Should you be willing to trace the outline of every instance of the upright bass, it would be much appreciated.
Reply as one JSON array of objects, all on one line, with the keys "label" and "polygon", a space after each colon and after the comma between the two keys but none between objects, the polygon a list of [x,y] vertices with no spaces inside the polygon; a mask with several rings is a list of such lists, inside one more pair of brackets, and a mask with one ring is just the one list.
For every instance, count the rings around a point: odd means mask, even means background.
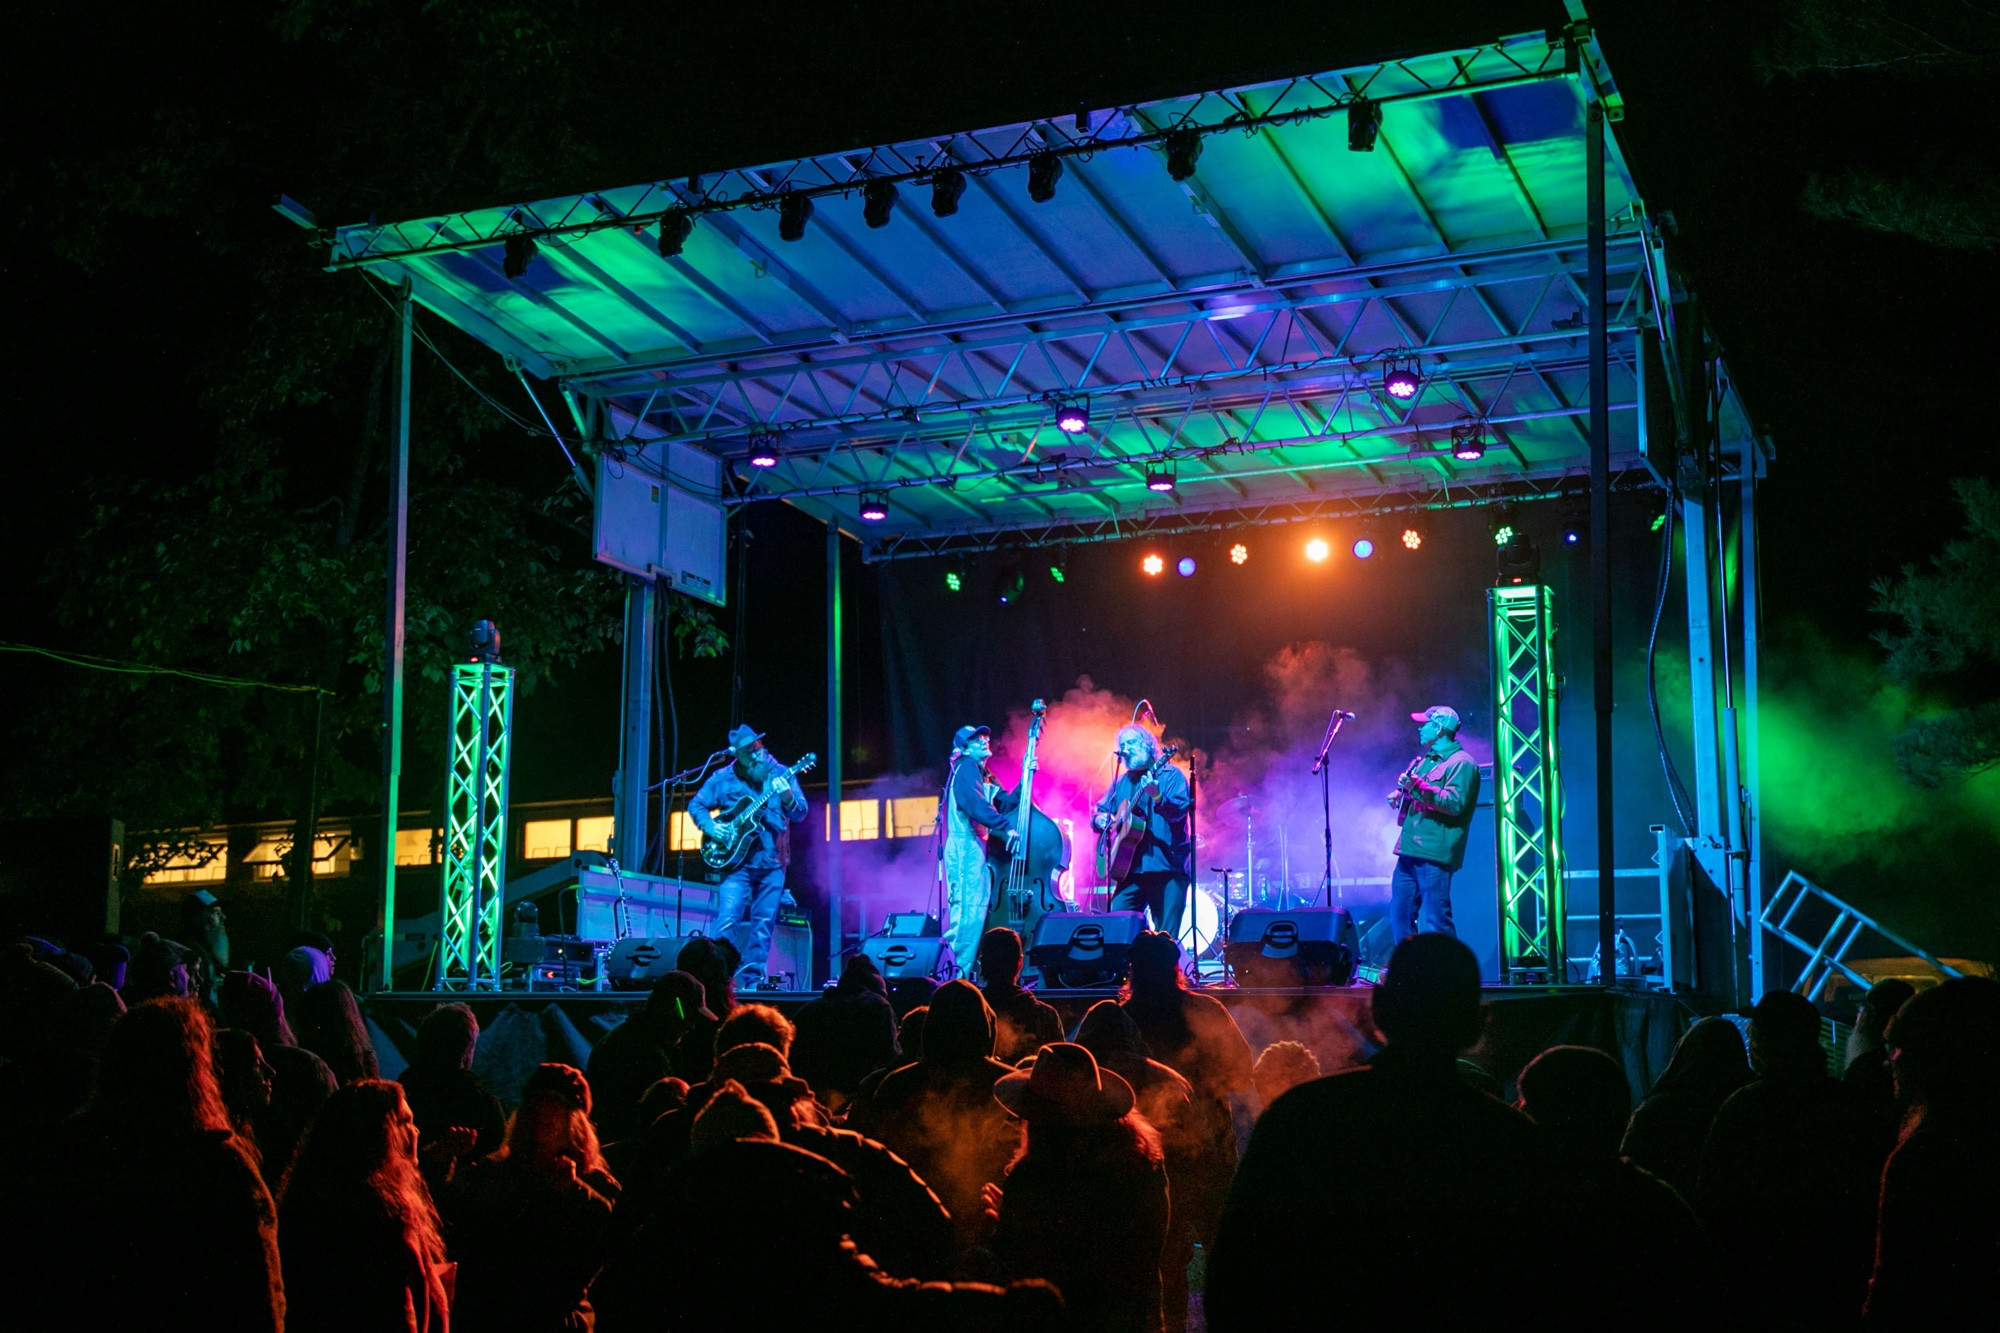
[{"label": "upright bass", "polygon": [[1020,933],[1024,943],[1031,942],[1035,925],[1046,912],[1061,910],[1063,903],[1058,892],[1059,877],[1069,864],[1067,843],[1055,821],[1033,805],[1033,788],[1038,744],[1045,726],[1046,704],[1040,698],[1034,701],[1017,807],[1010,816],[1012,829],[1020,834],[1010,853],[1005,838],[988,839],[988,869],[993,889],[986,928],[1005,927]]}]

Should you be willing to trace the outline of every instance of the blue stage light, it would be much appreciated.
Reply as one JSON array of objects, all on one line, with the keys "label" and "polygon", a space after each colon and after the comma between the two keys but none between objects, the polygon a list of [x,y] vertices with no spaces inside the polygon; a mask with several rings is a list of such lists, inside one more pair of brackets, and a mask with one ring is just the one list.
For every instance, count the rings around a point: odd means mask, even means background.
[{"label": "blue stage light", "polygon": [[1197,564],[1194,558],[1189,556],[1184,556],[1178,562],[1176,567],[1179,575],[1183,577],[1190,577],[1196,572]]}]

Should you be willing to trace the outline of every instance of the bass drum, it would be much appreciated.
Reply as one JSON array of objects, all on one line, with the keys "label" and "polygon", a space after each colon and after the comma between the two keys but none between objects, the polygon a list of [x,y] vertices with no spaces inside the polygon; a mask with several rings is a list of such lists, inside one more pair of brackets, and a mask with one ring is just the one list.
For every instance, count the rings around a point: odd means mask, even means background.
[{"label": "bass drum", "polygon": [[1222,942],[1219,938],[1221,911],[1219,899],[1211,889],[1191,885],[1178,938],[1182,947],[1190,957],[1220,956]]}]

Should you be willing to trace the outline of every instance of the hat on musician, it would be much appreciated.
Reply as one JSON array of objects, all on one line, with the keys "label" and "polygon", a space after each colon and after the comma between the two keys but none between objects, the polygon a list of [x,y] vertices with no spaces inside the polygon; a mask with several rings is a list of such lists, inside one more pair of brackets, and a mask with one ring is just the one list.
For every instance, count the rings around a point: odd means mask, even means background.
[{"label": "hat on musician", "polygon": [[1461,724],[1461,719],[1456,710],[1448,706],[1436,705],[1419,712],[1413,712],[1410,716],[1413,721],[1424,722],[1436,720],[1448,731],[1455,734]]},{"label": "hat on musician", "polygon": [[728,733],[728,747],[731,752],[738,755],[758,745],[764,739],[764,733],[759,733],[746,724],[739,724]]},{"label": "hat on musician", "polygon": [[959,728],[954,735],[952,748],[956,751],[963,751],[975,737],[982,735],[990,736],[990,728],[985,726],[968,724]]}]

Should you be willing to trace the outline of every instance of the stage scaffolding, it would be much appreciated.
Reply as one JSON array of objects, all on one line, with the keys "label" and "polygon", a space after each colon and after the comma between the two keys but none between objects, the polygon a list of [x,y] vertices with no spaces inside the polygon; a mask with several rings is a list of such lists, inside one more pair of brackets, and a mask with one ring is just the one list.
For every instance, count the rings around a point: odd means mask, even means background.
[{"label": "stage scaffolding", "polygon": [[1543,985],[1566,978],[1565,926],[1566,904],[1562,827],[1562,796],[1556,728],[1555,614],[1551,589],[1541,585],[1496,586],[1488,592],[1493,719],[1494,797],[1500,942],[1500,976],[1503,981]]},{"label": "stage scaffolding", "polygon": [[[331,271],[361,270],[560,390],[584,450],[670,477],[669,450],[692,447],[720,463],[719,506],[779,498],[827,524],[826,621],[840,622],[839,550],[850,539],[870,562],[1113,539],[1132,535],[1588,495],[1592,517],[1592,624],[1599,718],[1594,769],[1601,830],[1610,830],[1609,561],[1642,546],[1608,527],[1613,489],[1654,487],[1674,512],[1688,597],[1695,787],[1676,851],[1730,898],[1738,932],[1737,993],[1760,989],[1755,488],[1769,456],[1669,254],[1668,231],[1639,192],[1617,131],[1625,107],[1587,15],[1571,0],[1567,26],[1237,86],[404,222],[358,224],[323,233]],[[628,617],[624,749],[617,813],[621,851],[643,850],[655,617],[661,613],[652,579],[634,578]],[[839,792],[841,663],[828,638],[828,775]],[[841,922],[838,838],[828,844],[832,919]],[[391,635],[385,716],[393,715],[401,639]],[[1415,394],[1388,393],[1389,370],[1413,371]],[[1173,470],[1170,494],[1148,489],[1149,472]],[[1600,930],[1616,910],[1606,875]]]},{"label": "stage scaffolding", "polygon": [[513,669],[488,662],[458,664],[453,669],[440,913],[441,931],[434,987],[439,990],[498,989],[503,918],[513,685]]}]

